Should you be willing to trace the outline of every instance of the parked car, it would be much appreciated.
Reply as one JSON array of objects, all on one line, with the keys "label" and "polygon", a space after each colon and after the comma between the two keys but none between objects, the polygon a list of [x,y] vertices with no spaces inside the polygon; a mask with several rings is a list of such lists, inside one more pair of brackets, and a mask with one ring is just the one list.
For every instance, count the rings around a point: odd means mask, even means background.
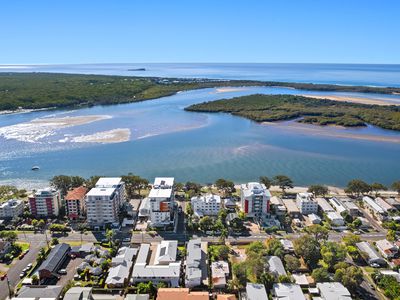
[{"label": "parked car", "polygon": [[32,262],[31,264],[30,262],[27,266],[28,269],[31,269],[33,266]]},{"label": "parked car", "polygon": [[3,281],[4,281],[7,276],[7,274],[5,273],[1,275],[0,280]]},{"label": "parked car", "polygon": [[21,278],[25,277],[26,273],[27,272],[22,271],[19,276]]},{"label": "parked car", "polygon": [[65,269],[60,269],[58,272],[58,274],[62,275],[66,275],[67,274],[67,270]]},{"label": "parked car", "polygon": [[129,237],[125,238],[124,237],[123,242],[130,242],[131,240],[131,238]]}]

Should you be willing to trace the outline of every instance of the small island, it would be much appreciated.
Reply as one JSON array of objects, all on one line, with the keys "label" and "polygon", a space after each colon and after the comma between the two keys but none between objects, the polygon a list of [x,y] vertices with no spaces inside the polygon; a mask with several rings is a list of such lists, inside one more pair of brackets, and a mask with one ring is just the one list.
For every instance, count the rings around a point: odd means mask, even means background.
[{"label": "small island", "polygon": [[128,71],[146,71],[146,69],[144,68],[131,68],[133,69],[128,69]]},{"label": "small island", "polygon": [[28,109],[61,108],[126,103],[148,100],[172,95],[180,91],[207,88],[263,86],[264,87],[285,87],[301,90],[347,92],[392,94],[400,94],[400,88],[388,87],[347,86],[328,84],[297,83],[264,81],[240,80],[225,80],[190,78],[172,78],[125,76],[93,75],[50,73],[0,73],[0,111],[14,111]]},{"label": "small island", "polygon": [[386,129],[400,131],[400,106],[384,106],[354,103],[292,95],[270,95],[256,94],[254,95],[244,96],[231,99],[225,99],[202,103],[189,106],[184,110],[196,112],[224,112],[239,116],[244,117],[257,122],[271,122],[287,120],[296,120],[299,122],[320,125],[335,125],[347,127],[365,126],[371,124]]}]

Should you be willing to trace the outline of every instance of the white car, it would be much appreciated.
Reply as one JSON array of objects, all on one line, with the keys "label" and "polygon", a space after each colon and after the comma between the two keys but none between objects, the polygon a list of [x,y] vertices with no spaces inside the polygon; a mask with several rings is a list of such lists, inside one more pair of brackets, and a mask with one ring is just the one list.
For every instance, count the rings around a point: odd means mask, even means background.
[{"label": "white car", "polygon": [[62,275],[66,275],[67,274],[67,270],[65,269],[60,269],[58,272],[58,274]]}]

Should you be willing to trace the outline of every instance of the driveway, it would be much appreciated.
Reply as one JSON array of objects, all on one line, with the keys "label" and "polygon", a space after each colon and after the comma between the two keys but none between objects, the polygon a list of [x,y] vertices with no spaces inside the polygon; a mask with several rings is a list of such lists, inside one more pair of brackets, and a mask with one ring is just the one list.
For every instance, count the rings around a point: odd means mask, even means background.
[{"label": "driveway", "polygon": [[83,260],[83,259],[78,257],[74,259],[67,258],[67,260],[66,260],[61,268],[61,269],[65,269],[67,270],[67,274],[65,275],[60,275],[61,278],[58,280],[57,285],[65,286],[68,282],[68,281],[73,280],[73,278],[76,273],[76,268],[80,265]]}]

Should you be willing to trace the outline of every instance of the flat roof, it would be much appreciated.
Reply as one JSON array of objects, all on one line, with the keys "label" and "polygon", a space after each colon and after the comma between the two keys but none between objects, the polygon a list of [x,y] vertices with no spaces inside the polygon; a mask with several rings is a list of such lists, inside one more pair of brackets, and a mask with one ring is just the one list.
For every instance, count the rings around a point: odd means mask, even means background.
[{"label": "flat roof", "polygon": [[268,299],[267,293],[264,285],[263,284],[247,283],[246,288],[247,300],[255,300]]},{"label": "flat roof", "polygon": [[115,187],[121,183],[122,179],[121,177],[102,177],[97,181],[96,186],[97,187]]},{"label": "flat roof", "polygon": [[110,196],[115,192],[115,188],[104,188],[94,187],[96,188],[92,188],[87,194],[89,196]]},{"label": "flat roof", "polygon": [[[273,291],[277,299],[294,300],[304,300],[306,299],[299,285],[290,283],[277,283],[273,285]],[[260,300],[262,298],[260,298],[256,300]],[[266,299],[268,298],[263,298]]]},{"label": "flat roof", "polygon": [[341,283],[337,282],[325,282],[323,283],[317,283],[317,287],[320,291],[320,293],[323,299],[328,300],[343,300],[347,299],[352,300],[351,295],[347,288],[342,285]]}]

